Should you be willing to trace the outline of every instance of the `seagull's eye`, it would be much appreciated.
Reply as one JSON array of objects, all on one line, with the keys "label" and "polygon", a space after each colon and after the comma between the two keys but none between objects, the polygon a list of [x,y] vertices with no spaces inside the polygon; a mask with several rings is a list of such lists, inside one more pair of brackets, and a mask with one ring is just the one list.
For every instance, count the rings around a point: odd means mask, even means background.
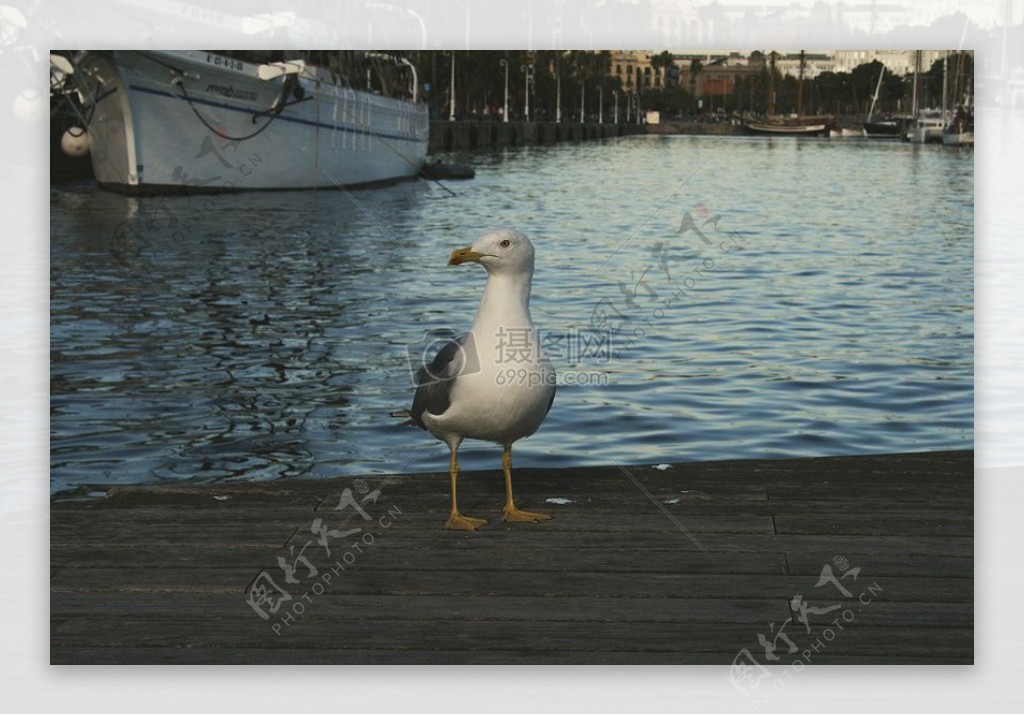
[{"label": "seagull's eye", "polygon": [[509,247],[511,242],[507,239],[503,239],[499,244],[500,247],[505,248]]}]

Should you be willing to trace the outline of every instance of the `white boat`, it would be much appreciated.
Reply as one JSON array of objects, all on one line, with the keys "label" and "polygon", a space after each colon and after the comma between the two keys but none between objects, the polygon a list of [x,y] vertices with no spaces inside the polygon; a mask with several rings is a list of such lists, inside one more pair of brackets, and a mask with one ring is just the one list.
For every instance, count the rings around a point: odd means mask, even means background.
[{"label": "white boat", "polygon": [[865,129],[858,129],[843,127],[841,128],[831,129],[829,133],[830,138],[863,138],[867,136]]},{"label": "white boat", "polygon": [[810,136],[827,135],[834,124],[834,120],[831,116],[807,117],[782,117],[773,115],[763,119],[759,119],[749,116],[744,117],[743,126],[747,132],[755,134]]},{"label": "white boat", "polygon": [[943,134],[942,141],[944,145],[955,146],[974,146],[974,140],[973,131],[966,131],[954,133],[947,132]]},{"label": "white boat", "polygon": [[87,119],[95,178],[104,187],[135,194],[175,190],[198,191],[302,189],[379,184],[415,177],[423,165],[430,133],[427,105],[417,101],[415,68],[404,59],[368,53],[362,64],[348,65],[363,88],[371,83],[370,68],[389,71],[372,90],[354,89],[339,76],[339,66],[315,66],[300,59],[281,62],[250,62],[240,52],[229,56],[203,51],[116,51],[82,53],[76,58],[74,75]]},{"label": "white boat", "polygon": [[951,120],[943,131],[942,140],[944,145],[955,146],[974,146],[974,111],[970,78],[963,78],[963,55],[958,54],[957,61],[956,83],[955,92],[959,95],[965,85],[967,89],[963,90],[963,101],[956,109]]},{"label": "white boat", "polygon": [[948,113],[940,109],[923,109],[918,114],[916,120],[908,133],[908,140],[913,143],[941,143],[943,130],[949,121]]},{"label": "white boat", "polygon": [[959,146],[973,146],[974,142],[973,123],[973,111],[968,109],[961,108],[957,112],[953,119],[945,128],[942,135],[942,141],[944,145]]}]

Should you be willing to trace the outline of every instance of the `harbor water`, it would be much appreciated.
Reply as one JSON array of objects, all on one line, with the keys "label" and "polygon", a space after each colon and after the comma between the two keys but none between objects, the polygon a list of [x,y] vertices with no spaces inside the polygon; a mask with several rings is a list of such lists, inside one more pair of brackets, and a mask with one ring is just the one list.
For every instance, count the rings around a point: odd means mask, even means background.
[{"label": "harbor water", "polygon": [[[51,489],[183,481],[209,482],[444,471],[448,448],[388,414],[412,403],[411,371],[435,340],[470,328],[486,277],[480,266],[447,267],[447,256],[495,225],[515,225],[532,238],[538,251],[531,311],[561,377],[555,403],[540,431],[514,448],[516,466],[554,467],[903,452],[973,447],[973,152],[945,147],[869,141],[779,138],[638,136],[580,144],[517,148],[448,157],[474,166],[478,178],[446,186],[420,181],[377,189],[130,198],[83,185],[51,188]],[[459,453],[465,469],[500,469],[500,448],[467,442]]]}]

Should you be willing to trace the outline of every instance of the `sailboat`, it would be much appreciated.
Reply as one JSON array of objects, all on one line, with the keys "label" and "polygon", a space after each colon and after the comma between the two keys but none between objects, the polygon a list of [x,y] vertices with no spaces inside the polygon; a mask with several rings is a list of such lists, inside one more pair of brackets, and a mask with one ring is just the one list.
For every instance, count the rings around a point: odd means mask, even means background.
[{"label": "sailboat", "polygon": [[743,119],[743,126],[746,131],[756,134],[777,135],[811,136],[828,135],[836,126],[835,117],[831,115],[805,116],[802,111],[803,79],[805,60],[803,50],[800,54],[800,69],[798,89],[798,110],[795,116],[774,115],[774,91],[775,53],[773,50],[770,54],[770,67],[767,118],[757,119],[748,113]]},{"label": "sailboat", "polygon": [[948,118],[948,112],[938,108],[926,108],[919,111],[917,118],[909,133],[909,141],[913,143],[941,143],[943,131],[947,124]]},{"label": "sailboat", "polygon": [[874,113],[884,76],[885,68],[883,64],[867,119],[863,124],[864,136],[871,138],[887,138],[898,139],[907,130],[908,118],[888,114],[877,118]]},{"label": "sailboat", "polygon": [[[949,122],[950,116],[945,106],[941,108],[926,108],[918,110],[917,92],[918,78],[921,68],[921,51],[917,50],[915,57],[914,84],[914,122],[907,135],[908,140],[912,143],[941,143],[943,130]],[[946,59],[944,56],[943,65],[943,74],[944,86],[946,74],[945,70]],[[945,85],[943,91],[943,105],[945,105]]]},{"label": "sailboat", "polygon": [[[942,144],[956,146],[974,146],[974,126],[973,105],[969,86],[965,93],[964,102],[956,110],[952,119],[942,132]],[[959,54],[957,60],[957,74],[955,92],[954,96],[960,96],[964,59],[963,54]]]},{"label": "sailboat", "polygon": [[943,130],[942,141],[944,145],[961,146],[973,146],[974,142],[974,131],[973,108],[963,107],[959,107],[951,123]]}]

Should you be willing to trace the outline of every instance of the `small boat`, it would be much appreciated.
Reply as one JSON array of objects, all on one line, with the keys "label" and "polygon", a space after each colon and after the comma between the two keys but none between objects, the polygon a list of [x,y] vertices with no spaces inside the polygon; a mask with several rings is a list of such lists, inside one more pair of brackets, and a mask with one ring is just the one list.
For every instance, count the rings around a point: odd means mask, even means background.
[{"label": "small boat", "polygon": [[957,60],[956,80],[954,90],[955,96],[960,97],[963,92],[962,102],[956,109],[952,119],[943,130],[942,141],[944,145],[957,146],[974,146],[974,119],[973,104],[971,98],[971,84],[969,78],[964,78],[964,56],[958,53]]},{"label": "small boat", "polygon": [[835,129],[835,118],[831,115],[791,117],[772,115],[762,119],[755,118],[750,115],[745,115],[743,122],[743,126],[746,131],[756,134],[810,136],[828,136],[831,130]]},{"label": "small boat", "polygon": [[[916,119],[908,134],[908,140],[913,143],[943,143],[942,135],[951,119],[951,113],[947,109],[947,74],[948,52],[943,57],[943,67],[942,108],[925,108],[916,113]],[[917,68],[915,68],[915,89],[918,76]],[[916,106],[916,90],[914,105]]]},{"label": "small boat", "polygon": [[416,69],[405,58],[369,52],[307,52],[285,59],[283,53],[183,51],[106,51],[79,53],[74,60],[74,77],[87,123],[94,174],[101,187],[132,194],[203,191],[309,189],[383,184],[417,177],[425,159],[429,134],[428,107],[418,99]]},{"label": "small boat", "polygon": [[945,145],[958,146],[973,146],[974,142],[974,135],[973,112],[961,106],[957,111],[953,119],[944,129],[942,135],[942,143]]},{"label": "small boat", "polygon": [[831,131],[837,128],[835,117],[831,115],[803,116],[803,92],[804,50],[800,55],[800,71],[798,85],[797,113],[793,115],[774,115],[774,101],[775,51],[769,53],[770,61],[767,117],[757,118],[748,113],[742,118],[742,126],[747,133],[767,135],[816,136],[829,136]]},{"label": "small boat", "polygon": [[914,124],[910,129],[906,138],[912,143],[941,143],[943,131],[949,121],[948,113],[940,109],[928,108],[920,111]]},{"label": "small boat", "polygon": [[830,130],[829,135],[832,138],[863,138],[867,135],[864,129],[857,129],[846,127],[839,127]]},{"label": "small boat", "polygon": [[887,115],[879,118],[873,118],[863,123],[865,135],[870,138],[887,139],[898,139],[902,137],[909,131],[911,118],[899,116],[891,116]]},{"label": "small boat", "polygon": [[877,118],[874,113],[884,76],[885,68],[883,64],[868,115],[868,119],[863,124],[863,135],[869,138],[890,138],[899,139],[908,131],[910,118],[890,115],[888,114]]},{"label": "small boat", "polygon": [[444,163],[440,161],[436,161],[424,165],[421,171],[421,175],[428,180],[466,180],[475,178],[475,170],[470,165],[451,163]]}]

